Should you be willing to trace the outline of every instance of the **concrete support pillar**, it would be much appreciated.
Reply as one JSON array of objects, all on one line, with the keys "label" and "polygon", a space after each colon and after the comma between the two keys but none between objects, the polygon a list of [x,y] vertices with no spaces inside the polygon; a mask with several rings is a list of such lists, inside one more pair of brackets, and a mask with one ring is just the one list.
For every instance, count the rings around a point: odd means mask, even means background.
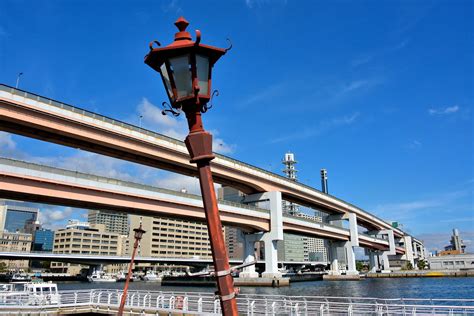
[{"label": "concrete support pillar", "polygon": [[337,250],[339,243],[335,242],[330,242],[329,245],[329,251],[330,269],[329,274],[334,275],[338,275],[340,274],[339,265],[337,254]]},{"label": "concrete support pillar", "polygon": [[378,253],[374,251],[369,251],[369,256],[370,272],[375,273],[379,270],[380,270],[379,263]]},{"label": "concrete support pillar", "polygon": [[262,274],[262,277],[269,278],[279,278],[283,275],[278,271],[278,264],[277,241],[283,240],[283,222],[282,201],[281,192],[274,191],[259,194],[249,195],[244,198],[244,203],[253,203],[263,201],[269,201],[270,207],[270,231],[259,235],[258,240],[264,241],[265,261],[265,270]]},{"label": "concrete support pillar", "polygon": [[[244,235],[244,263],[247,263],[255,261],[255,248],[256,236],[254,235]],[[255,265],[253,265],[243,268],[243,270],[239,275],[239,277],[244,278],[258,278],[259,276],[255,269]]]},{"label": "concrete support pillar", "polygon": [[359,273],[356,268],[356,263],[355,259],[354,248],[351,242],[349,241],[350,242],[346,242],[344,247],[346,256],[347,267],[346,274],[354,275],[358,275]]},{"label": "concrete support pillar", "polygon": [[331,242],[329,248],[330,252],[331,268],[330,274],[340,274],[338,265],[337,248],[342,246],[344,250],[344,257],[346,264],[346,274],[358,274],[356,267],[354,248],[355,247],[359,246],[357,223],[357,219],[356,214],[352,213],[347,213],[339,215],[332,215],[328,217],[330,223],[334,221],[348,220],[349,224],[349,229],[350,237],[349,241],[345,242]]},{"label": "concrete support pillar", "polygon": [[381,256],[382,260],[382,265],[383,267],[382,272],[385,273],[389,273],[391,272],[390,268],[390,264],[389,260],[388,253],[387,251],[383,251]]},{"label": "concrete support pillar", "polygon": [[277,240],[273,240],[271,237],[265,238],[265,235],[263,239],[265,250],[265,270],[262,274],[262,277],[267,278],[278,278],[282,277],[282,273],[278,271],[278,265]]},{"label": "concrete support pillar", "polygon": [[382,262],[382,266],[379,265],[378,269],[381,268],[382,272],[386,273],[391,272],[390,267],[389,259],[389,255],[396,255],[396,250],[395,239],[394,235],[393,230],[382,230],[375,232],[371,233],[377,236],[378,235],[386,235],[389,243],[389,250],[379,252]]},{"label": "concrete support pillar", "polygon": [[414,269],[418,268],[415,266],[413,250],[413,246],[412,237],[407,235],[403,237],[404,241],[405,252],[404,259],[408,261]]}]

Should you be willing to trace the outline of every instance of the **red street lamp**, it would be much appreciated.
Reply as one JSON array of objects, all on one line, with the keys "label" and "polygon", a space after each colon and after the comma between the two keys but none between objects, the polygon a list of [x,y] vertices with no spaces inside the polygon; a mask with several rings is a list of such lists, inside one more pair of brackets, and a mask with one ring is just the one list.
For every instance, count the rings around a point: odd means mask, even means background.
[{"label": "red street lamp", "polygon": [[189,127],[189,133],[186,138],[185,143],[191,158],[190,162],[197,164],[202,195],[214,264],[218,291],[220,298],[223,315],[238,315],[236,302],[229,262],[222,232],[222,226],[219,213],[210,166],[210,162],[214,157],[212,150],[212,135],[203,128],[201,114],[209,109],[208,103],[214,93],[211,96],[211,81],[212,67],[220,57],[226,53],[228,49],[223,49],[201,44],[201,32],[196,29],[196,41],[192,41],[191,34],[185,30],[189,24],[182,16],[175,23],[179,30],[175,35],[175,41],[167,46],[160,48],[153,48],[154,43],[160,46],[159,42],[155,41],[150,43],[150,52],[145,58],[145,63],[161,74],[162,79],[171,104],[169,108],[164,110],[162,114],[171,113],[176,116],[182,111],[185,113]]},{"label": "red street lamp", "polygon": [[132,230],[136,233],[134,233],[135,243],[134,243],[132,255],[125,284],[124,289],[122,296],[120,305],[119,307],[118,316],[122,316],[123,314],[124,309],[127,296],[128,288],[132,274],[132,271],[135,257],[136,253],[139,243],[142,238],[143,235],[146,231],[142,229],[142,224],[140,220],[140,226]]}]

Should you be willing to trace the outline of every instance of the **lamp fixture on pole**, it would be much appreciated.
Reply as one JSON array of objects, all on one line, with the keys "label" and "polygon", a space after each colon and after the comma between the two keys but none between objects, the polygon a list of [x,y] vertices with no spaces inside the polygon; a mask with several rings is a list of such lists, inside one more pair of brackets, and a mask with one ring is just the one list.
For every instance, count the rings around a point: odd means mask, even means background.
[{"label": "lamp fixture on pole", "polygon": [[[145,57],[145,63],[160,74],[171,104],[163,103],[168,106],[162,113],[177,116],[183,111],[186,116],[189,128],[189,133],[185,140],[185,143],[191,158],[190,162],[197,164],[201,190],[209,235],[217,284],[223,315],[238,315],[232,276],[227,253],[222,232],[222,228],[210,166],[210,162],[214,157],[212,150],[212,135],[204,130],[201,115],[213,106],[208,104],[213,95],[218,95],[217,91],[211,92],[212,67],[220,57],[229,50],[201,44],[201,32],[196,29],[196,40],[193,41],[190,33],[185,30],[189,23],[182,16],[174,23],[180,31],[175,34],[174,42],[163,48],[157,40],[149,44],[150,52]],[[155,43],[158,47],[154,48]]]},{"label": "lamp fixture on pole", "polygon": [[129,283],[133,272],[132,271],[135,257],[139,243],[142,238],[142,237],[145,232],[146,231],[142,229],[142,223],[140,219],[140,226],[137,228],[133,229],[134,233],[135,243],[134,243],[132,255],[128,270],[128,272],[121,299],[121,301],[118,312],[117,316],[122,316],[123,314],[124,309],[126,301]]}]

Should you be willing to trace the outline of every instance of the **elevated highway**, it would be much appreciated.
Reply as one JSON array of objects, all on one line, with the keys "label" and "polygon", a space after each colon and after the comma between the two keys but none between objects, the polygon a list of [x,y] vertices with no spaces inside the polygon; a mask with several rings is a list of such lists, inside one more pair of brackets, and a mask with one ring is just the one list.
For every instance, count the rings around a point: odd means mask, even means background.
[{"label": "elevated highway", "polygon": [[[32,260],[71,263],[91,265],[112,264],[123,264],[130,263],[131,257],[129,256],[111,256],[83,254],[65,254],[37,252],[0,252],[0,260]],[[213,263],[212,259],[200,258],[188,258],[146,257],[138,256],[133,260],[137,263],[141,263],[172,264],[198,267],[203,266],[212,265]],[[299,262],[295,261],[279,262],[279,263],[285,266],[326,266],[328,262],[311,261]],[[230,259],[230,265],[237,265],[242,264],[242,260]],[[257,261],[257,264],[263,265],[264,261]]]},{"label": "elevated highway", "polygon": [[[196,167],[189,163],[189,155],[183,142],[119,121],[47,98],[0,84],[0,129],[8,132],[98,153],[188,175],[196,175]],[[393,227],[388,223],[368,212],[349,203],[305,185],[294,182],[278,175],[222,155],[216,155],[216,159],[212,162],[213,175],[216,182],[237,188],[247,193],[252,193],[276,191],[281,192],[284,199],[332,214],[341,214],[352,213],[356,215],[358,224],[372,231],[393,230],[395,237],[402,237],[404,232]],[[260,216],[253,220],[260,226]]]},{"label": "elevated highway", "polygon": [[[0,197],[35,202],[94,209],[105,209],[152,216],[176,217],[202,221],[206,220],[200,196],[173,191],[135,183],[61,169],[4,158],[0,158]],[[224,225],[241,227],[248,232],[266,232],[271,230],[271,211],[246,205],[220,200],[219,205],[220,214]],[[283,216],[283,231],[290,232],[301,235],[337,241],[348,241],[351,237],[349,229],[331,225],[299,217]],[[388,240],[359,233],[358,238],[360,246],[375,250],[387,250],[390,245]],[[397,253],[403,254],[405,249],[398,246]]]}]

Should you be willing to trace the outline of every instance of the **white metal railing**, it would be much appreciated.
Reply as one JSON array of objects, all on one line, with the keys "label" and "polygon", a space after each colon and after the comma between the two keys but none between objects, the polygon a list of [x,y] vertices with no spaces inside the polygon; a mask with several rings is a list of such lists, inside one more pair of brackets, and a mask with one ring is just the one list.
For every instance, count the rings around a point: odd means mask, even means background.
[{"label": "white metal railing", "polygon": [[[237,299],[239,314],[246,315],[392,315],[474,315],[474,299],[393,299],[345,297],[300,296],[262,295],[240,294]],[[75,310],[83,310],[90,309],[107,311],[117,309],[121,299],[122,292],[118,290],[95,290],[61,291],[59,301],[55,304],[50,297],[46,296],[11,293],[0,293],[0,315],[7,315],[13,313],[17,315],[26,315],[35,310],[53,310],[57,308]],[[173,312],[185,312],[190,315],[194,314],[207,315],[220,315],[221,311],[219,301],[213,293],[191,292],[135,291],[130,291],[127,297],[126,304],[127,310],[141,310],[146,314],[160,311]]]}]

